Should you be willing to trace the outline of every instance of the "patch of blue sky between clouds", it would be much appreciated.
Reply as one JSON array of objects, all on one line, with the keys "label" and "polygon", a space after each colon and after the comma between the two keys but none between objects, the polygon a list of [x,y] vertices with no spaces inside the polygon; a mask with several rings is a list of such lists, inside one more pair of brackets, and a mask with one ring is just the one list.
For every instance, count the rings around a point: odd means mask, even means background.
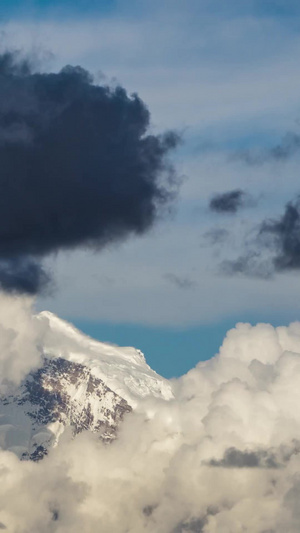
[{"label": "patch of blue sky between clouds", "polygon": [[[6,2],[0,4],[0,15],[14,11],[9,24],[0,28],[7,34],[5,43],[23,50],[41,47],[53,53],[51,69],[57,70],[66,64],[79,64],[95,73],[102,71],[108,80],[115,79],[131,92],[137,92],[150,108],[154,130],[159,131],[174,127],[184,132],[185,142],[174,158],[180,173],[187,177],[182,186],[173,218],[155,228],[154,233],[140,240],[133,239],[117,250],[110,250],[96,257],[78,255],[57,258],[56,270],[59,290],[52,300],[40,301],[39,308],[48,308],[63,317],[80,317],[84,308],[85,321],[95,321],[91,334],[116,343],[135,345],[145,351],[150,364],[165,376],[173,370],[167,360],[178,357],[177,376],[192,366],[200,359],[212,356],[220,345],[226,330],[240,320],[271,321],[270,309],[282,307],[282,322],[297,319],[298,285],[293,276],[276,277],[276,282],[220,277],[215,274],[215,267],[222,256],[210,257],[211,250],[202,246],[202,235],[216,224],[229,229],[236,225],[237,243],[243,238],[246,222],[256,224],[265,216],[276,216],[298,189],[298,162],[296,158],[276,164],[271,161],[257,168],[231,156],[238,150],[271,148],[279,143],[287,131],[299,132],[300,104],[299,52],[300,48],[299,20],[294,15],[300,12],[297,2],[234,0],[140,1],[86,2]],[[211,194],[238,188],[245,189],[259,200],[257,207],[242,213],[242,223],[213,217],[207,208]],[[184,290],[171,283],[169,276],[191,279],[194,288]],[[189,327],[190,344],[167,326]],[[217,329],[207,329],[208,341],[196,334],[208,321]],[[132,326],[112,326],[112,335],[108,334],[108,321],[112,324],[131,322]],[[161,353],[169,353],[167,359],[161,359]],[[174,344],[170,337],[177,339],[178,349]],[[230,241],[224,247],[235,248]]]},{"label": "patch of blue sky between clouds", "polygon": [[134,346],[143,352],[149,365],[157,372],[167,378],[178,377],[186,373],[199,362],[207,360],[217,354],[228,331],[236,326],[240,322],[255,324],[262,322],[270,323],[275,327],[286,325],[296,321],[299,317],[296,311],[283,312],[279,310],[268,313],[246,313],[221,320],[211,324],[204,324],[189,328],[173,328],[144,326],[140,324],[125,324],[100,322],[77,319],[70,319],[74,325],[88,335],[103,342],[108,342],[123,346]]},{"label": "patch of blue sky between clouds", "polygon": [[43,19],[49,17],[58,17],[71,18],[83,16],[100,15],[109,15],[114,9],[116,4],[116,0],[75,0],[62,0],[5,0],[0,3],[0,17],[6,19],[10,19],[13,17],[15,19]]},{"label": "patch of blue sky between clouds", "polygon": [[133,346],[141,350],[145,355],[148,364],[157,372],[167,378],[177,377],[185,373],[200,361],[209,359],[217,353],[225,335],[229,328],[234,327],[235,321],[227,320],[219,324],[208,325],[185,329],[175,328],[149,327],[138,324],[99,323],[85,320],[71,319],[74,325],[92,337],[98,339],[102,342],[109,342],[123,346]]}]

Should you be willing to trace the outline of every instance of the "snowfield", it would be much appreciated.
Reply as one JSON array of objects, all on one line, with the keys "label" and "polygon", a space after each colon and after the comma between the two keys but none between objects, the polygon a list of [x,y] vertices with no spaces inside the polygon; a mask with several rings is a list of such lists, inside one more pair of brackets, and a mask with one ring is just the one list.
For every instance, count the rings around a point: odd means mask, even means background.
[{"label": "snowfield", "polygon": [[21,459],[39,460],[46,454],[50,447],[56,446],[67,427],[71,427],[74,434],[79,433],[86,429],[99,434],[104,441],[115,438],[118,427],[125,415],[138,407],[142,399],[149,398],[168,400],[173,397],[170,383],[154,372],[147,364],[144,356],[140,351],[130,347],[121,348],[114,345],[96,341],[82,333],[70,324],[51,313],[45,311],[35,316],[35,320],[41,323],[44,343],[39,348],[42,355],[42,366],[29,372],[18,387],[13,387],[0,397],[0,448],[14,452]]}]

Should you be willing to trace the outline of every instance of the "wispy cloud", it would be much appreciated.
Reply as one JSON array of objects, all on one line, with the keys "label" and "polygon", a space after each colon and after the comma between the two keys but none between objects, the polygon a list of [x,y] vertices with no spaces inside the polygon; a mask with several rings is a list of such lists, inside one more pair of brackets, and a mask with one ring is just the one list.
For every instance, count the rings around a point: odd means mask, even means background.
[{"label": "wispy cloud", "polygon": [[165,279],[176,287],[183,290],[187,290],[191,289],[196,286],[196,282],[191,279],[187,277],[185,277],[179,276],[173,273],[167,273],[164,275],[164,279]]},{"label": "wispy cloud", "polygon": [[246,163],[253,166],[257,165],[261,165],[265,163],[274,161],[277,162],[283,162],[291,158],[300,151],[300,135],[295,133],[287,133],[283,138],[280,143],[268,149],[248,150],[241,151],[234,156],[240,159]]},{"label": "wispy cloud", "polygon": [[235,214],[240,210],[245,207],[252,207],[256,204],[251,197],[243,190],[239,189],[213,195],[209,203],[210,210],[219,213]]}]

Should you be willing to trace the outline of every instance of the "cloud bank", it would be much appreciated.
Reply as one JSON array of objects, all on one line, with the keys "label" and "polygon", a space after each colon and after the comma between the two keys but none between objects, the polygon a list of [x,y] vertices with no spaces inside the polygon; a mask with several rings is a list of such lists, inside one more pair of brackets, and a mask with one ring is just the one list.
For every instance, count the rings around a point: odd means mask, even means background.
[{"label": "cloud bank", "polygon": [[33,294],[42,290],[47,283],[48,277],[41,264],[41,258],[59,250],[83,247],[98,250],[109,243],[121,241],[132,234],[141,235],[151,227],[161,210],[174,196],[176,181],[175,171],[167,158],[168,153],[179,143],[178,135],[172,131],[159,136],[149,133],[150,115],[146,106],[136,94],[129,96],[121,86],[113,87],[95,85],[92,76],[81,67],[66,66],[58,73],[36,73],[30,62],[23,60],[15,53],[8,52],[0,55],[0,151],[1,167],[0,188],[0,287],[7,291]]},{"label": "cloud bank", "polygon": [[[186,375],[173,382],[174,399],[167,401],[147,397],[133,413],[127,415],[116,440],[107,446],[94,435],[83,433],[73,439],[67,433],[45,459],[37,463],[20,461],[12,452],[0,450],[0,528],[11,533],[67,533],[71,532],[162,533],[202,532],[207,533],[245,531],[251,533],[282,532],[297,533],[300,527],[299,502],[300,492],[300,417],[298,408],[300,385],[300,322],[276,329],[266,324],[239,324],[228,333],[218,355],[208,361],[200,363]],[[15,324],[15,337],[24,331],[32,314],[27,299],[19,299],[20,322]],[[7,315],[2,313],[1,326],[8,331]],[[15,348],[21,359],[23,352],[23,342]],[[35,346],[36,339],[28,340],[28,346]],[[10,376],[18,374],[13,368]]]}]

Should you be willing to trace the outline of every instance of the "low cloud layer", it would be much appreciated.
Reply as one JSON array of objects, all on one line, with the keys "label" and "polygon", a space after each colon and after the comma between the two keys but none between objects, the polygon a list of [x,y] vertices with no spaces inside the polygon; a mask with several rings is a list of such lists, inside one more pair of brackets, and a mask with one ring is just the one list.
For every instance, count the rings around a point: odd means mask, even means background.
[{"label": "low cloud layer", "polygon": [[83,247],[98,250],[109,243],[122,240],[132,234],[141,235],[151,227],[163,206],[173,198],[176,187],[176,175],[166,155],[178,144],[179,137],[173,131],[157,136],[149,133],[150,115],[146,106],[136,94],[129,96],[121,86],[113,87],[94,85],[92,76],[84,68],[67,66],[58,73],[37,73],[28,61],[22,61],[16,53],[0,54],[0,157],[1,161],[0,232],[0,287],[7,291],[33,294],[42,290],[49,280],[41,264],[41,258],[59,250]]},{"label": "low cloud layer", "polygon": [[[187,532],[208,533],[244,531],[249,533],[282,532],[297,533],[300,527],[299,502],[300,492],[299,473],[300,463],[300,417],[298,408],[300,384],[300,322],[286,327],[275,328],[266,324],[239,324],[228,333],[218,355],[209,361],[201,362],[186,375],[172,382],[175,398],[168,401],[151,398],[143,400],[134,412],[127,415],[116,440],[110,445],[105,444],[94,435],[84,432],[73,439],[67,432],[47,457],[38,463],[21,461],[11,452],[0,450],[0,527],[12,533],[74,533],[99,531],[121,533],[182,533]],[[15,324],[15,336],[27,330],[31,312],[27,299],[18,302],[20,318]],[[21,361],[23,353],[23,341],[15,348]],[[7,314],[0,317],[2,326],[8,331]],[[35,335],[28,345],[36,346]],[[11,309],[16,312],[14,299]],[[9,305],[7,299],[0,302]]]}]

